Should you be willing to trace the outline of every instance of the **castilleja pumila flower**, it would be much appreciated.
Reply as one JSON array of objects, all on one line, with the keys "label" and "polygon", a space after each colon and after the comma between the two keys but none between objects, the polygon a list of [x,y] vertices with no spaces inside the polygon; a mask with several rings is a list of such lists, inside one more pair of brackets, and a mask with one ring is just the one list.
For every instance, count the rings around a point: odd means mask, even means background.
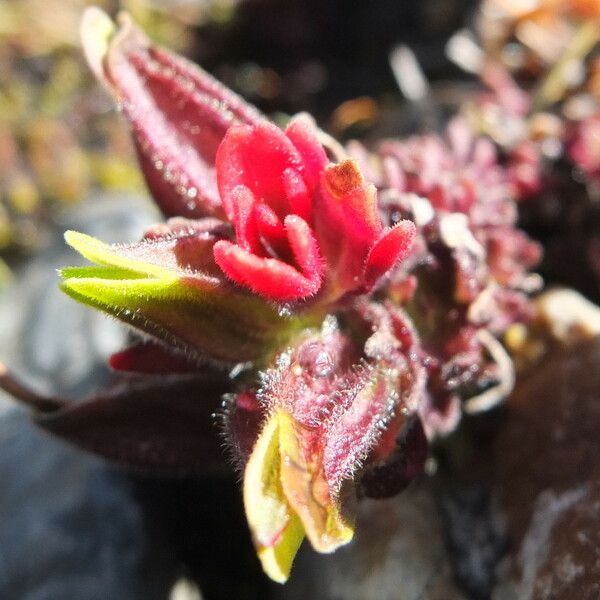
[{"label": "castilleja pumila flower", "polygon": [[234,124],[224,137],[216,156],[216,176],[224,210],[235,231],[235,242],[220,240],[214,246],[215,261],[230,279],[266,298],[278,301],[300,300],[316,294],[323,288],[327,300],[334,300],[349,292],[368,293],[382,276],[407,255],[411,245],[415,225],[406,220],[387,230],[381,226],[375,187],[365,181],[356,163],[351,158],[336,164],[330,163],[318,139],[316,129],[307,118],[293,119],[284,132],[267,121],[256,126]]},{"label": "castilleja pumila flower", "polygon": [[[331,552],[353,539],[352,496],[385,497],[399,492],[424,468],[429,438],[456,425],[460,400],[486,391],[496,381],[495,360],[508,360],[490,338],[516,319],[517,312],[503,305],[525,276],[510,260],[512,250],[493,241],[493,232],[502,230],[526,245],[514,228],[514,204],[499,192],[504,177],[484,142],[475,143],[474,160],[470,161],[472,140],[454,128],[456,163],[445,161],[441,144],[427,162],[441,160],[452,184],[411,179],[402,161],[415,154],[411,146],[393,145],[386,152],[387,175],[370,182],[350,155],[336,162],[329,160],[324,136],[308,116],[294,117],[283,131],[198,67],[152,44],[125,14],[118,29],[101,10],[88,9],[82,24],[84,47],[90,65],[128,119],[144,176],[155,200],[168,220],[148,229],[139,243],[111,246],[81,233],[67,232],[66,241],[95,265],[62,269],[62,289],[73,298],[105,312],[144,334],[147,339],[111,356],[111,367],[139,375],[138,379],[113,392],[75,404],[36,398],[37,422],[48,431],[121,463],[171,472],[200,472],[218,463],[218,442],[207,424],[213,410],[220,414],[232,456],[243,475],[244,505],[253,539],[265,572],[275,581],[286,581],[298,547],[305,536],[318,552]],[[484,175],[493,186],[487,204],[476,191],[472,179]]]}]

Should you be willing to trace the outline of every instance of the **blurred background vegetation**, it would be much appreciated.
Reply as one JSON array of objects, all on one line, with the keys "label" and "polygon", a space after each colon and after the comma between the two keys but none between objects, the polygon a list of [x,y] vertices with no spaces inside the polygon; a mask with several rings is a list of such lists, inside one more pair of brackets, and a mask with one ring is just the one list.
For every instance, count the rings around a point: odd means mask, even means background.
[{"label": "blurred background vegetation", "polygon": [[[112,102],[98,85],[84,62],[79,41],[79,22],[84,8],[92,3],[112,13],[126,9],[155,40],[186,54],[192,53],[196,28],[209,23],[227,22],[233,12],[232,0],[3,0],[0,4],[0,255],[10,260],[43,246],[44,231],[51,226],[56,210],[79,201],[93,189],[128,191],[143,189],[126,128],[114,110]],[[5,278],[8,270],[3,264],[0,270]]]}]

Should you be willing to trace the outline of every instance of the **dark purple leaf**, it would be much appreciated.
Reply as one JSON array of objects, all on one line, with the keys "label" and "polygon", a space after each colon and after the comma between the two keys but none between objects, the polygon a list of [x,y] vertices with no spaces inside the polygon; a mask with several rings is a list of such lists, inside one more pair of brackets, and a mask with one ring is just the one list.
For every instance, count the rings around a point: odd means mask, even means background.
[{"label": "dark purple leaf", "polygon": [[83,402],[72,403],[54,412],[36,415],[35,422],[43,429],[83,449],[100,455],[121,465],[168,474],[203,474],[220,469],[225,463],[219,429],[213,415],[220,405],[221,394],[228,388],[225,383],[198,376],[173,376],[156,379],[134,380]]},{"label": "dark purple leaf", "polygon": [[362,496],[373,498],[385,498],[395,496],[407,487],[415,477],[422,473],[428,454],[429,446],[420,419],[414,415],[406,424],[397,441],[397,447],[386,461],[368,464],[360,477],[358,488],[358,493]]}]

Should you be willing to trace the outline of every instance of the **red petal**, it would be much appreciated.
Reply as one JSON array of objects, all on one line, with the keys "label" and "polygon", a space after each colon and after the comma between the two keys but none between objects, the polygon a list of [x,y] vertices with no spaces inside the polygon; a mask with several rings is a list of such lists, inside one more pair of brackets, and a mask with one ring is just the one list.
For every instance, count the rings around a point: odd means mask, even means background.
[{"label": "red petal", "polygon": [[319,248],[313,232],[306,222],[301,217],[294,215],[288,215],[285,220],[284,223],[288,238],[289,243],[295,259],[303,273],[307,273],[316,279],[320,279],[324,270],[324,264],[319,253]]},{"label": "red petal", "polygon": [[369,252],[381,233],[382,229],[377,207],[377,197],[375,187],[365,181],[355,161],[349,159],[325,169],[321,193],[318,197],[318,207],[315,213],[315,226],[319,245],[327,263],[330,277],[334,280],[334,287],[341,294],[362,288],[365,265]]},{"label": "red petal", "polygon": [[278,127],[266,121],[255,127],[235,126],[229,130],[218,150],[216,160],[218,186],[226,213],[232,220],[231,196],[232,190],[239,185],[244,185],[250,189],[257,199],[268,204],[281,219],[290,212],[283,177],[285,169],[292,168],[302,173],[303,167],[301,158],[292,143]]},{"label": "red petal", "polygon": [[410,221],[404,220],[383,234],[371,249],[366,262],[364,281],[366,290],[370,290],[374,286],[378,279],[384,275],[401,260],[405,258],[410,251],[415,234],[415,225]]},{"label": "red petal", "polygon": [[285,251],[287,245],[286,240],[286,234],[283,224],[279,218],[271,208],[265,204],[259,203],[254,208],[259,234],[263,241],[268,243],[272,251],[276,253],[281,251]]},{"label": "red petal", "polygon": [[312,198],[310,193],[304,180],[298,171],[289,167],[284,171],[282,175],[285,192],[290,208],[290,212],[299,216],[306,220],[311,220],[312,204]]},{"label": "red petal", "polygon": [[237,283],[252,290],[266,298],[278,301],[300,300],[316,293],[321,285],[321,279],[316,273],[307,278],[293,267],[277,259],[259,257],[227,241],[221,241],[216,243],[213,249],[215,260],[227,276]]},{"label": "red petal", "polygon": [[317,130],[310,118],[302,116],[293,119],[288,125],[285,131],[286,135],[292,142],[301,156],[305,166],[305,170],[303,175],[310,189],[314,190],[320,182],[321,175],[329,161],[325,152],[317,137]]},{"label": "red petal", "polygon": [[231,195],[231,208],[233,216],[232,220],[235,226],[236,240],[240,247],[253,252],[260,252],[262,247],[257,226],[255,211],[255,199],[252,193],[247,187],[240,185],[233,189]]},{"label": "red petal", "polygon": [[324,201],[330,214],[357,240],[371,239],[381,231],[381,221],[378,213],[377,198],[375,187],[365,181],[357,163],[350,158],[337,164],[329,166],[324,172]]}]

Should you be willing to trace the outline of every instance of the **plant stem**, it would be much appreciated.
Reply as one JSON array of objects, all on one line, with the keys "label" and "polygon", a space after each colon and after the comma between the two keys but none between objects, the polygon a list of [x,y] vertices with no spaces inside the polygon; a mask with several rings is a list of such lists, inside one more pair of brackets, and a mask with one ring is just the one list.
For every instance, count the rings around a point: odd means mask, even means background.
[{"label": "plant stem", "polygon": [[52,412],[64,406],[65,402],[59,399],[42,396],[21,382],[12,374],[8,370],[4,364],[0,362],[0,388],[6,392],[13,398],[38,412]]}]

